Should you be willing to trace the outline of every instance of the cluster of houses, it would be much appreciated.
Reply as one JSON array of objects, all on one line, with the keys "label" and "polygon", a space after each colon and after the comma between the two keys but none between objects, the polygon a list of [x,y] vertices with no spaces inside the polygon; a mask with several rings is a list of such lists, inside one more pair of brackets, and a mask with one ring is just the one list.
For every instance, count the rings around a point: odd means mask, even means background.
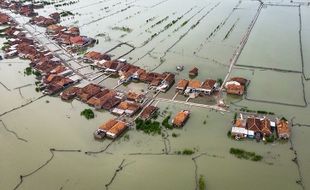
[{"label": "cluster of houses", "polygon": [[138,112],[143,106],[145,102],[146,98],[144,94],[140,94],[130,91],[126,93],[125,92],[121,92],[103,87],[99,86],[100,85],[90,83],[83,87],[82,88],[78,87],[71,87],[65,90],[60,94],[62,100],[68,101],[76,98],[81,101],[93,107],[98,110],[104,109],[109,111],[113,114],[120,116],[121,115],[132,116]]},{"label": "cluster of houses", "polygon": [[[176,87],[176,91],[187,96],[193,97],[193,98],[198,96],[199,95],[211,95],[219,89],[220,85],[216,80],[211,79],[207,79],[203,82],[195,79],[190,80],[183,79],[179,80]],[[225,87],[227,94],[242,95],[245,93],[246,86],[248,81],[246,79],[239,77],[234,77],[229,80],[229,81],[225,83]],[[195,68],[190,71],[190,76],[195,76],[199,69]]]},{"label": "cluster of houses", "polygon": [[191,97],[196,97],[201,94],[210,95],[216,91],[218,89],[219,85],[216,80],[210,79],[208,79],[203,82],[202,82],[198,80],[190,80],[183,79],[179,80],[176,87],[176,91],[182,94],[187,95]]},{"label": "cluster of houses", "polygon": [[121,120],[120,118],[131,117],[138,113],[138,112],[142,110],[140,117],[141,118],[146,120],[152,118],[158,109],[157,107],[151,105],[145,106],[147,102],[147,97],[143,94],[139,94],[131,91],[127,92],[122,92],[114,90],[99,86],[99,85],[90,83],[83,87],[72,86],[63,91],[60,95],[62,100],[68,101],[75,98],[93,107],[98,110],[106,110],[113,114],[117,116],[117,118],[110,120],[99,127],[94,133],[95,138],[100,139],[104,138],[105,136],[113,139],[116,138],[130,126],[130,122],[127,122],[126,119]]},{"label": "cluster of houses", "polygon": [[236,139],[250,138],[254,138],[258,141],[263,140],[267,137],[272,137],[270,136],[274,135],[274,137],[278,137],[280,139],[289,139],[290,137],[290,131],[289,122],[283,118],[281,119],[276,118],[274,119],[268,118],[265,116],[260,116],[262,117],[250,115],[249,116],[241,114],[240,115],[236,120],[231,130],[231,136]]},{"label": "cluster of houses", "polygon": [[67,27],[57,24],[51,24],[46,27],[46,33],[54,40],[60,45],[64,47],[68,50],[72,52],[76,52],[81,49],[89,46],[95,44],[96,40],[90,37],[84,36],[85,35],[80,35],[80,31],[78,27]]},{"label": "cluster of houses", "polygon": [[[101,125],[94,133],[94,137],[97,139],[102,139],[106,137],[114,139],[117,137],[127,129],[131,124],[123,120],[116,118],[109,120]],[[178,128],[183,127],[186,122],[189,118],[190,112],[189,110],[182,110],[181,112],[177,113],[177,114],[172,121],[173,126]],[[150,105],[144,108],[140,115],[140,119],[147,120],[153,117],[155,113],[158,109],[157,107]]]},{"label": "cluster of houses", "polygon": [[57,25],[60,21],[60,14],[56,12],[49,15],[49,17],[39,16],[34,11],[35,8],[43,8],[42,4],[35,3],[29,2],[22,3],[19,1],[6,1],[2,0],[0,3],[0,7],[11,10],[11,11],[25,16],[32,17],[29,22],[42,27],[46,27],[46,31],[49,36],[53,39],[60,45],[65,46],[69,51],[76,52],[82,48],[87,48],[85,47],[95,44],[96,40],[90,37],[84,36],[80,34],[79,28],[75,27],[68,27]]},{"label": "cluster of houses", "polygon": [[119,83],[130,83],[131,81],[142,82],[149,84],[149,88],[157,91],[165,92],[174,84],[175,80],[175,74],[169,72],[159,73],[153,72],[149,72],[139,67],[126,62],[127,61],[123,59],[113,60],[108,60],[110,59],[108,55],[97,52],[92,51],[85,54],[84,58],[85,62],[90,62],[94,63],[98,68],[103,70],[105,73],[120,77],[119,78]]},{"label": "cluster of houses", "polygon": [[56,12],[51,14],[50,13],[49,17],[39,16],[32,17],[29,22],[32,24],[43,27],[49,27],[47,26],[56,24],[60,22],[60,14]]},{"label": "cluster of houses", "polygon": [[[30,65],[38,74],[37,75],[38,79],[42,79],[40,88],[44,93],[49,94],[53,94],[59,92],[64,89],[80,80],[80,78],[72,75],[73,71],[64,66],[61,60],[53,55],[49,50],[47,50],[31,38],[27,36],[26,32],[22,30],[22,28],[17,26],[15,22],[11,19],[7,22],[1,22],[10,25],[2,32],[8,39],[3,49],[5,58],[11,58],[17,56],[24,59],[28,59],[31,61]],[[8,17],[0,16],[2,18],[6,18]],[[0,15],[4,15],[2,12]]]},{"label": "cluster of houses", "polygon": [[[75,98],[93,107],[98,110],[104,109],[109,111],[113,114],[119,117],[115,119],[111,119],[98,128],[94,134],[96,138],[102,139],[105,135],[110,138],[116,138],[131,125],[125,121],[118,116],[125,116],[131,117],[141,111],[140,118],[147,120],[153,117],[159,108],[151,105],[145,106],[147,99],[145,94],[140,94],[133,92],[122,92],[90,83],[83,87],[72,86],[82,79],[75,75],[72,70],[64,66],[62,60],[55,56],[48,50],[28,36],[26,32],[14,22],[10,16],[0,12],[0,25],[9,25],[2,32],[8,39],[3,49],[5,53],[5,58],[17,57],[31,60],[30,67],[40,74],[38,76],[41,81],[40,88],[45,94],[52,95],[60,92],[61,99],[67,101]],[[149,88],[157,91],[166,92],[175,82],[175,74],[168,72],[161,73],[149,72],[137,66],[128,63],[123,59],[114,60],[107,54],[94,51],[90,51],[84,55],[83,60],[86,63],[91,63],[106,73],[119,77],[119,83],[129,83],[132,81],[137,81],[147,83]],[[6,1],[0,0],[0,7],[9,9],[19,14],[32,17],[30,23],[46,28],[46,33],[60,45],[73,52],[95,43],[95,40],[86,36],[81,36],[78,27],[67,27],[59,25],[60,19],[59,13],[50,14],[49,17],[38,16],[34,11],[35,8],[40,8],[39,4],[27,3],[22,3],[18,1]],[[232,129],[232,135],[236,138],[262,138],[270,136],[275,130],[279,138],[290,138],[290,132],[287,121],[283,120],[272,121],[267,118],[261,118],[250,116],[244,119],[242,115],[236,121]],[[219,88],[219,84],[216,80],[208,79],[202,82],[198,80],[191,80],[181,79],[177,84],[176,91],[188,96],[211,95]],[[226,92],[230,94],[243,95],[247,83],[246,79],[236,77],[228,81],[225,85]],[[182,127],[186,122],[190,115],[190,110],[182,110],[173,118],[172,123],[174,127]],[[188,74],[192,78],[198,75],[198,68],[193,68]]]},{"label": "cluster of houses", "polygon": [[239,95],[240,96],[244,94],[246,89],[246,86],[248,82],[248,80],[240,77],[233,77],[235,78],[231,78],[228,82],[225,83],[225,87],[227,94]]},{"label": "cluster of houses", "polygon": [[35,16],[38,14],[33,10],[36,9],[42,8],[45,6],[41,3],[34,3],[27,1],[23,2],[23,1],[14,0],[10,1],[6,0],[0,0],[0,7],[4,9],[8,9],[17,14],[18,14],[29,17]]}]

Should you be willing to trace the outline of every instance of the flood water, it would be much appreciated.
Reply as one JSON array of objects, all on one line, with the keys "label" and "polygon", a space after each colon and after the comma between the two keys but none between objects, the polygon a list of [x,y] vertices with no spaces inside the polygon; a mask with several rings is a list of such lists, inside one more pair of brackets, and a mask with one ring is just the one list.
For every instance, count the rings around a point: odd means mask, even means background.
[{"label": "flood water", "polygon": [[[269,1],[274,4],[264,6],[231,75],[245,77],[251,81],[248,90],[247,99],[228,96],[224,99],[230,106],[230,110],[246,107],[252,110],[267,110],[301,125],[293,127],[291,142],[266,144],[248,140],[239,142],[228,138],[227,133],[232,124],[233,112],[222,113],[213,110],[180,104],[163,102],[155,102],[162,112],[173,115],[183,109],[191,109],[191,117],[182,129],[164,130],[163,135],[148,135],[134,129],[129,130],[115,141],[108,140],[96,141],[93,137],[93,133],[99,125],[114,116],[105,111],[95,111],[95,118],[89,121],[80,116],[80,112],[89,106],[78,101],[64,102],[58,97],[47,97],[39,98],[43,95],[35,91],[35,77],[23,74],[30,61],[18,59],[5,59],[0,61],[0,115],[15,108],[19,108],[0,116],[0,189],[7,190],[19,189],[26,190],[44,189],[48,190],[63,189],[69,190],[106,189],[122,190],[127,189],[169,190],[174,189],[198,189],[196,181],[202,174],[206,181],[206,189],[215,190],[261,190],[301,190],[310,188],[310,153],[308,149],[310,130],[310,109],[308,105],[310,98],[310,83],[308,79],[310,71],[310,8],[305,3],[300,7],[302,28],[301,36],[303,55],[303,62],[301,57],[299,38],[299,8],[289,1]],[[149,70],[176,72],[175,67],[184,64],[184,71],[176,74],[176,81],[181,78],[188,78],[188,71],[195,66],[199,68],[197,79],[202,81],[207,78],[224,79],[229,69],[230,60],[246,33],[259,7],[259,1],[217,0],[196,0],[192,1],[162,0],[81,0],[71,5],[57,8],[51,5],[39,10],[40,15],[47,15],[55,11],[67,10],[73,12],[74,16],[63,17],[61,24],[79,26],[82,34],[99,39],[99,43],[90,49],[105,52],[121,42],[128,42],[137,48],[125,57],[129,62]],[[231,147],[240,148],[258,153],[265,158],[259,162],[238,159],[228,152]],[[139,91],[147,87],[143,84],[132,83],[126,87],[120,86],[119,90],[128,89]],[[117,79],[109,78],[100,84],[111,88],[117,84]],[[193,148],[195,155],[176,155],[175,152]],[[126,52],[126,48],[118,48],[111,53],[117,57]],[[159,97],[172,98],[175,93],[173,88],[165,94],[161,93]],[[215,100],[209,99],[194,100],[211,105]],[[131,32],[112,29],[123,26],[130,28]],[[291,160],[295,157],[294,150],[297,154],[298,165]],[[303,182],[303,187],[295,182],[301,178]],[[176,100],[186,100],[180,94]],[[1,46],[7,40],[0,38]],[[164,27],[175,20],[171,27]],[[276,6],[280,3],[291,6]],[[20,184],[20,175],[25,176]],[[84,73],[92,71],[85,68]],[[162,121],[163,117],[159,117],[157,121]],[[122,168],[116,172],[121,164]]]}]

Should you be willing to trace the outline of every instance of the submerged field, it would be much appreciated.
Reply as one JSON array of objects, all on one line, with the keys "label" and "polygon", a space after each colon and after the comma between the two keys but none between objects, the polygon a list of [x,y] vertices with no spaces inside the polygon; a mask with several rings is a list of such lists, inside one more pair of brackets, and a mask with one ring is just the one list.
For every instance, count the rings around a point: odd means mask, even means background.
[{"label": "submerged field", "polygon": [[[0,60],[0,152],[0,189],[21,189],[25,190],[42,189],[121,189],[198,189],[199,175],[204,176],[207,189],[267,189],[298,190],[310,188],[310,175],[309,154],[307,149],[310,121],[309,117],[310,83],[308,79],[310,71],[309,55],[310,43],[309,6],[304,5],[300,7],[302,26],[301,37],[302,41],[303,61],[301,57],[299,38],[299,7],[275,6],[268,5],[263,8],[231,75],[244,77],[250,80],[247,96],[243,99],[230,96],[225,97],[225,101],[230,104],[230,110],[246,107],[253,110],[267,110],[301,125],[293,127],[291,141],[286,143],[263,144],[248,140],[240,142],[231,140],[226,135],[231,126],[233,113],[223,113],[176,103],[153,102],[172,116],[182,109],[191,109],[191,116],[183,129],[163,130],[163,135],[149,135],[131,128],[116,141],[107,140],[97,141],[93,138],[93,133],[99,125],[114,116],[105,111],[95,111],[95,118],[89,121],[80,116],[80,112],[89,106],[78,101],[64,102],[58,97],[43,97],[35,91],[34,76],[25,76],[24,71],[29,62],[18,59]],[[224,78],[229,70],[230,60],[246,33],[259,6],[259,1],[205,1],[199,0],[182,2],[175,0],[103,0],[77,1],[69,6],[58,7],[58,11],[63,10],[70,11],[75,15],[62,18],[61,25],[74,25],[80,27],[81,33],[98,39],[99,43],[91,49],[98,51],[105,52],[121,42],[128,42],[137,48],[124,57],[129,62],[149,70],[175,72],[176,65],[184,65],[184,71],[176,74],[176,81],[182,78],[188,78],[188,71],[194,66],[199,68],[198,80]],[[229,153],[231,147],[239,148],[262,155],[264,160],[258,162],[238,159]],[[113,89],[117,84],[117,79],[110,78],[105,80],[103,75],[94,81]],[[146,85],[133,83],[126,86],[119,86],[119,90],[146,90]],[[129,51],[125,45],[112,51],[113,59]],[[47,15],[57,10],[52,4],[38,11],[40,15]],[[215,99],[200,98],[190,101],[214,105]],[[175,94],[173,86],[166,94],[162,93],[157,96],[171,99]],[[181,155],[177,153],[186,149],[193,150],[193,155]],[[80,70],[84,74],[93,71],[88,68]],[[175,100],[186,100],[184,96],[178,95]],[[293,162],[295,155],[296,150],[298,164]],[[295,183],[302,178],[303,186]],[[162,121],[165,116],[160,116],[157,121]],[[20,184],[20,175],[25,176]],[[6,40],[1,39],[1,44]]]}]

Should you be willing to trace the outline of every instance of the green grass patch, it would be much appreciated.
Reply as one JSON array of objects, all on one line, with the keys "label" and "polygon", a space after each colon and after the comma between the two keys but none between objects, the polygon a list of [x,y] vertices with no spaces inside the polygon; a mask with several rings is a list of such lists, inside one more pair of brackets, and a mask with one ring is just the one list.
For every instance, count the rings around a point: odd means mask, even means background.
[{"label": "green grass patch", "polygon": [[256,161],[260,161],[264,158],[260,155],[258,155],[254,152],[249,152],[242,149],[234,148],[230,148],[230,153],[237,157],[237,158],[242,159]]},{"label": "green grass patch", "polygon": [[165,128],[169,129],[173,129],[173,127],[169,122],[169,121],[171,117],[171,115],[168,115],[167,118],[166,116],[162,122],[162,124]]},{"label": "green grass patch", "polygon": [[176,138],[180,136],[180,134],[174,133],[172,133],[172,137]]},{"label": "green grass patch", "polygon": [[137,131],[138,130],[142,130],[144,133],[149,134],[161,134],[161,128],[160,123],[156,121],[148,120],[145,121],[139,118],[138,117],[135,121]]},{"label": "green grass patch", "polygon": [[24,74],[28,76],[31,75],[33,71],[31,67],[27,67],[24,71]]},{"label": "green grass patch", "polygon": [[80,115],[85,117],[85,118],[89,120],[89,119],[93,119],[95,115],[94,116],[94,112],[90,109],[84,109],[80,114]]},{"label": "green grass patch", "polygon": [[111,29],[113,30],[117,30],[129,33],[133,31],[131,28],[123,26],[122,27],[116,26]]},{"label": "green grass patch", "polygon": [[199,190],[205,190],[206,188],[205,177],[202,175],[200,175],[199,180]]},{"label": "green grass patch", "polygon": [[176,154],[181,155],[191,155],[195,153],[195,150],[190,149],[186,148],[184,150],[180,151],[175,151]]}]

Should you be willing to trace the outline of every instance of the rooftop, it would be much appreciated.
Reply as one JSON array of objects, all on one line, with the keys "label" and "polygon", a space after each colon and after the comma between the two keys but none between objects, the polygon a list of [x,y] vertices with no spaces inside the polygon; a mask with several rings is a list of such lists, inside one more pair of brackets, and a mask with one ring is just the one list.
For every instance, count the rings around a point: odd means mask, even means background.
[{"label": "rooftop", "polygon": [[213,89],[216,83],[216,80],[208,79],[206,80],[205,80],[201,86],[202,89],[210,90]]},{"label": "rooftop", "polygon": [[157,107],[150,105],[151,106],[147,106],[142,112],[140,116],[142,119],[149,119],[152,115],[154,112],[158,110],[158,107]]},{"label": "rooftop", "polygon": [[196,89],[194,88],[200,88],[201,86],[201,82],[198,80],[190,80],[188,84],[188,87]]},{"label": "rooftop", "polygon": [[189,116],[190,112],[187,110],[182,110],[181,112],[177,113],[178,114],[174,117],[173,122],[173,124],[178,127],[179,127],[183,126],[185,122]]},{"label": "rooftop", "polygon": [[119,122],[115,119],[111,119],[101,125],[99,128],[100,129],[106,132],[110,130],[114,125],[118,123]]}]

